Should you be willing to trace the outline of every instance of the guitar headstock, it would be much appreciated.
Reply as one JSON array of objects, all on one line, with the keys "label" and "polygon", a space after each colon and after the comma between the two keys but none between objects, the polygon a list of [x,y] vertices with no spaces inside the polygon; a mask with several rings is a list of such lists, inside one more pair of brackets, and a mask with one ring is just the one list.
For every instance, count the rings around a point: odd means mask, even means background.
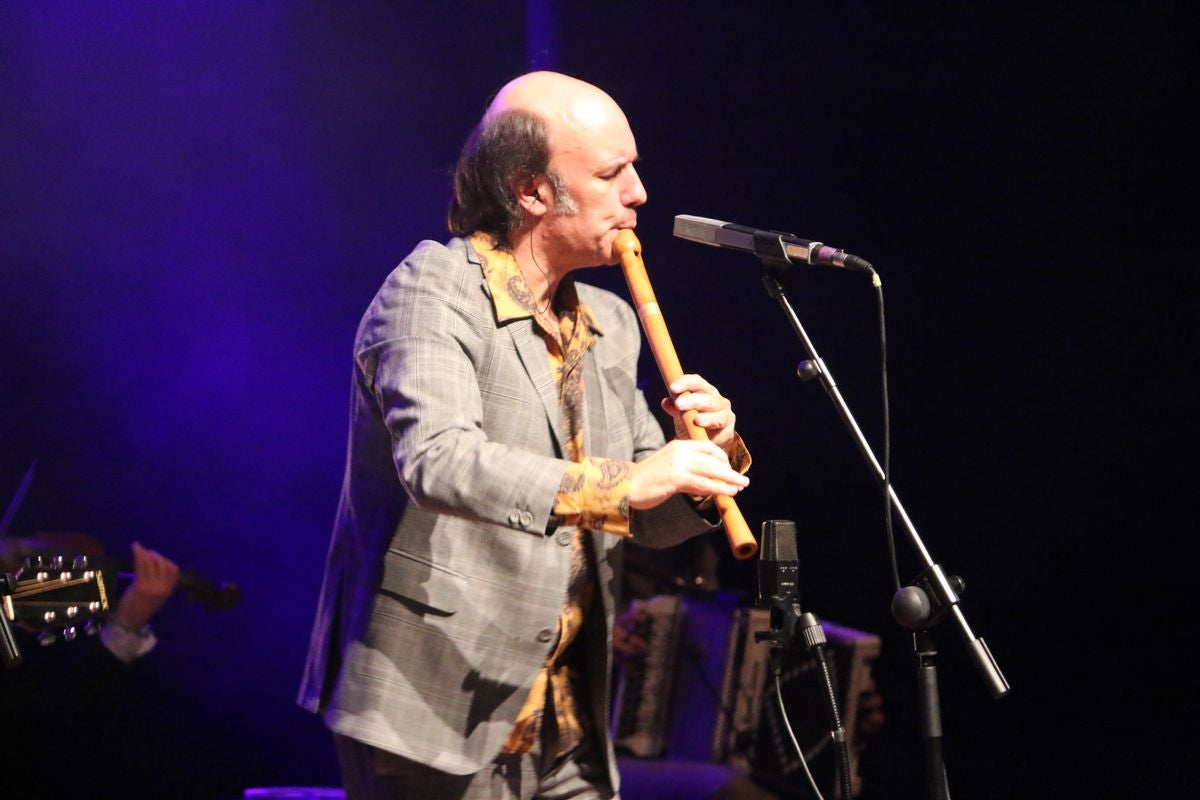
[{"label": "guitar headstock", "polygon": [[56,641],[59,635],[68,640],[74,639],[81,633],[94,633],[99,629],[92,621],[110,613],[116,586],[113,573],[92,567],[87,556],[64,557],[36,555],[26,558],[22,567],[15,575],[16,580],[12,593],[0,597],[3,613],[9,621],[26,629],[41,632],[40,640],[44,645]]}]

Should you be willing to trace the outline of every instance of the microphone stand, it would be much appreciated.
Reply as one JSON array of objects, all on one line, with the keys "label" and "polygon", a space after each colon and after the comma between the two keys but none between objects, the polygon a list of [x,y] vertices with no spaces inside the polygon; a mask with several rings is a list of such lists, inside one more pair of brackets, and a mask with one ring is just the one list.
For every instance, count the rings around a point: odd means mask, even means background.
[{"label": "microphone stand", "polygon": [[[970,655],[993,698],[998,699],[1006,695],[1010,687],[984,640],[972,631],[959,604],[960,580],[957,591],[954,583],[934,561],[903,506],[893,486],[888,485],[887,490],[892,506],[908,534],[911,542],[925,568],[918,580],[919,590],[927,599],[929,613],[914,617],[906,626],[917,623],[922,630],[913,637],[914,652],[918,665],[918,679],[922,700],[922,729],[926,739],[927,765],[932,798],[948,800],[949,794],[942,761],[940,708],[937,699],[936,669],[932,659],[936,653],[931,635],[920,635],[945,618],[951,618],[964,638]],[[763,283],[769,296],[779,303],[807,353],[808,359],[800,364],[797,372],[802,381],[817,377],[882,487],[886,476],[823,360],[819,356],[786,295],[779,278],[791,265],[782,239],[765,232],[755,234],[755,251],[764,265]]]},{"label": "microphone stand", "polygon": [[[19,646],[15,638],[10,624],[4,611],[0,609],[0,665],[7,668],[19,666],[22,662],[22,658]],[[0,596],[6,596],[14,593],[16,586],[16,579],[9,572],[0,573]]]},{"label": "microphone stand", "polygon": [[[5,545],[8,531],[32,483],[38,461],[35,457],[27,469],[19,486],[6,508],[3,517],[0,517],[0,546]],[[23,661],[18,644],[4,612],[0,609],[0,665],[7,667],[18,667]],[[7,596],[14,593],[17,585],[16,578],[10,573],[0,571],[0,596]]]},{"label": "microphone stand", "polygon": [[[770,630],[754,632],[755,642],[767,641],[772,643],[769,653],[770,674],[774,683],[780,704],[780,713],[787,725],[780,686],[785,650],[799,650],[801,645],[812,653],[820,675],[826,703],[825,707],[830,730],[829,739],[835,747],[835,770],[840,800],[849,800],[853,797],[849,747],[837,697],[837,693],[826,647],[827,640],[818,618],[811,612],[803,612],[799,603],[772,597],[770,607],[772,616],[781,615],[783,620],[778,627],[773,622]],[[805,759],[804,752],[799,752],[801,759]],[[805,764],[806,774],[810,768]],[[809,780],[814,780],[809,772]]]},{"label": "microphone stand", "polygon": [[795,746],[806,775],[817,797],[821,795],[807,763],[805,755],[794,737],[784,704],[781,681],[784,651],[804,648],[812,653],[822,681],[830,730],[829,739],[835,748],[835,771],[841,800],[850,800],[853,796],[848,742],[838,703],[837,693],[826,648],[827,640],[819,620],[813,613],[802,611],[798,586],[799,567],[795,523],[789,520],[769,520],[762,524],[761,544],[759,566],[760,602],[769,608],[768,630],[754,632],[755,642],[770,642],[769,658],[770,672],[776,691],[781,719]]}]

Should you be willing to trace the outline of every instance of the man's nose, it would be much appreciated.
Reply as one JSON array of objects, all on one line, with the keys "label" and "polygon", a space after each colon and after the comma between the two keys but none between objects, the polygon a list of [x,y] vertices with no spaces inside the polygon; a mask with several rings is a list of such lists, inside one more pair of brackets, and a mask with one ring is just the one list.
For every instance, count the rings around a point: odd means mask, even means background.
[{"label": "man's nose", "polygon": [[630,164],[629,173],[629,184],[626,188],[623,198],[623,204],[627,207],[637,207],[642,205],[647,202],[648,196],[646,190],[635,168]]}]

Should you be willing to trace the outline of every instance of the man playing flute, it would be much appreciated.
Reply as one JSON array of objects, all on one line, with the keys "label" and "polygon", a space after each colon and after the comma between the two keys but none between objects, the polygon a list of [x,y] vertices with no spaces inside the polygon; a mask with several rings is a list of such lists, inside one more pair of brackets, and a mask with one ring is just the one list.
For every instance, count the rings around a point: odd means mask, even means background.
[{"label": "man playing flute", "polygon": [[[635,383],[641,334],[632,308],[614,294],[573,281],[577,268],[614,264],[613,243],[620,229],[633,228],[647,195],[636,170],[637,148],[626,117],[612,98],[596,87],[562,74],[536,71],[504,85],[465,144],[455,172],[447,245],[424,241],[391,273],[368,308],[357,331],[347,467],[299,701],[332,728],[349,798],[610,798],[620,796],[608,720],[616,561],[624,537],[654,547],[670,546],[711,528],[696,509],[707,497],[736,494],[749,483],[741,473],[748,464],[729,402],[703,378],[688,374],[674,382],[662,407],[675,418],[678,437],[668,444]],[[711,441],[688,439],[678,418],[691,408]]]}]

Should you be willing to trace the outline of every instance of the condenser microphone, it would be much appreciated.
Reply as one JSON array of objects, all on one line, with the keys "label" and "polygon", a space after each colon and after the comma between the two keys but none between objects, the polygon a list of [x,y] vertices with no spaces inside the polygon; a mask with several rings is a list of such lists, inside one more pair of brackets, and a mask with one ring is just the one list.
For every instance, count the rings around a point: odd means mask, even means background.
[{"label": "condenser microphone", "polygon": [[830,266],[855,271],[870,273],[874,272],[872,265],[864,259],[820,242],[803,239],[784,232],[760,229],[712,219],[689,215],[676,215],[673,231],[674,236],[707,245],[752,253],[765,260]]},{"label": "condenser microphone", "polygon": [[758,568],[759,580],[759,605],[771,607],[781,604],[799,603],[798,575],[799,571],[797,549],[796,524],[789,520],[767,520],[762,526]]}]

